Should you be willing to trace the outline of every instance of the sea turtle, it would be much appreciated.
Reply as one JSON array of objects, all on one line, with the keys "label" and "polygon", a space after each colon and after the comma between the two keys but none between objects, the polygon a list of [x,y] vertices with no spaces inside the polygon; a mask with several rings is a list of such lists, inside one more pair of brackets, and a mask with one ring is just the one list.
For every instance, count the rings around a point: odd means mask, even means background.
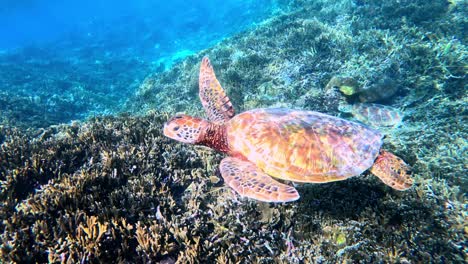
[{"label": "sea turtle", "polygon": [[339,105],[339,111],[347,113],[351,113],[355,119],[359,121],[369,125],[373,127],[396,127],[400,125],[403,119],[403,114],[398,109],[385,105],[378,104],[372,103],[356,103],[351,105],[347,104]]},{"label": "sea turtle", "polygon": [[177,115],[169,119],[164,126],[164,134],[168,137],[182,142],[207,146],[229,155],[221,161],[220,172],[226,183],[240,195],[267,202],[285,202],[297,200],[300,196],[295,188],[279,182],[271,177],[296,182],[320,183],[343,180],[360,174],[368,169],[386,184],[397,190],[405,190],[412,186],[412,180],[409,174],[409,168],[402,159],[386,151],[381,149],[383,135],[380,132],[364,125],[321,113],[282,108],[262,109],[255,109],[236,115],[233,107],[216,77],[209,59],[205,56],[201,63],[199,81],[199,95],[209,120],[185,115]]}]

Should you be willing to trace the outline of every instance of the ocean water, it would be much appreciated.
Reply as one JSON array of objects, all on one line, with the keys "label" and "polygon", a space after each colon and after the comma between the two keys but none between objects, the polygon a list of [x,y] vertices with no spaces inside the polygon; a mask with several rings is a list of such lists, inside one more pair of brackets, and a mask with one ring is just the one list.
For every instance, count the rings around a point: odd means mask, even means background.
[{"label": "ocean water", "polygon": [[[366,0],[154,1],[70,1],[6,0],[0,7],[0,263],[468,263],[468,130],[467,43],[468,1]],[[258,119],[235,115],[256,108],[283,109],[252,112]],[[209,127],[206,122],[179,116],[183,113],[219,122]],[[231,125],[243,120],[237,131],[225,130],[224,122]],[[249,148],[233,149],[245,143]]]},{"label": "ocean water", "polygon": [[[0,42],[0,58],[2,69],[0,76],[3,84],[0,91],[7,97],[15,97],[17,101],[31,100],[28,111],[18,110],[8,114],[19,121],[34,122],[35,117],[43,123],[35,122],[37,126],[45,126],[101,114],[111,114],[122,110],[122,106],[135,91],[143,78],[150,73],[169,69],[175,61],[179,61],[222,40],[230,35],[248,28],[272,15],[276,11],[272,1],[226,1],[221,5],[216,1],[204,1],[197,3],[182,1],[173,1],[169,4],[162,4],[157,1],[83,1],[78,2],[64,1],[50,1],[46,4],[40,1],[9,1],[0,11],[0,28],[2,35]],[[7,106],[5,101],[3,109]]]}]

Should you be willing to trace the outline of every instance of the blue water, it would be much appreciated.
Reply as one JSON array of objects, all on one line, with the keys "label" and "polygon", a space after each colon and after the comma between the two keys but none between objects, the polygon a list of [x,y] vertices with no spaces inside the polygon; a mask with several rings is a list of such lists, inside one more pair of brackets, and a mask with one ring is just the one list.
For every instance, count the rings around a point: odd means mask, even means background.
[{"label": "blue water", "polygon": [[[24,1],[14,1],[10,0],[0,8],[0,30],[2,34],[0,41],[0,49],[8,49],[33,44],[42,44],[49,41],[61,40],[68,34],[83,36],[101,36],[106,33],[114,32],[118,35],[126,36],[127,32],[119,30],[127,26],[132,28],[132,23],[139,24],[138,32],[143,36],[151,37],[161,45],[167,45],[178,42],[191,36],[207,34],[210,41],[241,29],[254,22],[259,21],[270,13],[273,1],[268,0],[252,1],[243,1],[229,0],[221,2],[212,0],[196,1],[185,1],[177,0],[166,2],[144,0],[128,1],[119,0],[113,1],[108,0],[60,1],[54,0],[45,2],[36,0]],[[206,42],[202,40],[198,47],[206,46]]]},{"label": "blue water", "polygon": [[274,0],[248,1],[227,0],[222,2],[210,0],[200,1],[185,1],[177,0],[166,2],[141,0],[133,1],[111,0],[90,1],[31,1],[10,1],[0,9],[0,81],[4,84],[0,88],[0,96],[6,98],[14,97],[17,103],[4,103],[0,108],[7,111],[9,122],[26,122],[38,120],[34,126],[45,126],[95,115],[110,114],[120,111],[121,107],[146,76],[152,73],[169,69],[175,62],[210,46],[235,33],[249,28],[272,15],[275,11]]}]

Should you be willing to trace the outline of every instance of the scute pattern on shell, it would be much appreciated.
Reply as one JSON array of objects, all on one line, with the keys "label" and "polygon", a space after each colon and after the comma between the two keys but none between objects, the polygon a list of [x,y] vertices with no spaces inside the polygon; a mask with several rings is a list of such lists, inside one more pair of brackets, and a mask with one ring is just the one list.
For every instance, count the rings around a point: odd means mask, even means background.
[{"label": "scute pattern on shell", "polygon": [[341,180],[360,174],[372,166],[382,144],[382,136],[379,132],[364,125],[316,112],[276,108],[278,109],[256,109],[242,113],[236,116],[227,124],[228,133],[228,143],[233,154],[238,153],[257,165],[262,170],[273,177],[300,182],[327,182]]},{"label": "scute pattern on shell", "polygon": [[365,123],[375,127],[390,127],[399,125],[403,119],[403,114],[395,108],[389,106],[377,104],[363,103],[353,104],[352,110],[353,116],[358,120]]}]

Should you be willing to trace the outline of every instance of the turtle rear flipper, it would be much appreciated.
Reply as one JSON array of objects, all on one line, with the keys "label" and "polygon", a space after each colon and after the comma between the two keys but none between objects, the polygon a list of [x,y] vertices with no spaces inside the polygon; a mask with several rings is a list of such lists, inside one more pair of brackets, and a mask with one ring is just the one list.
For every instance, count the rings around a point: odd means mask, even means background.
[{"label": "turtle rear flipper", "polygon": [[391,187],[397,190],[405,190],[411,187],[413,183],[410,173],[410,168],[403,160],[391,153],[385,150],[381,150],[379,155],[376,159],[374,164],[371,168],[370,171],[379,178],[386,184]]},{"label": "turtle rear flipper", "polygon": [[245,161],[232,157],[226,157],[221,161],[220,168],[221,174],[227,185],[234,189],[239,195],[267,202],[288,202],[297,200],[300,196],[295,188],[281,183],[275,180],[263,172],[251,162]]},{"label": "turtle rear flipper", "polygon": [[235,114],[234,109],[228,97],[216,77],[212,66],[208,58],[209,57],[204,57],[202,61],[200,66],[199,83],[199,96],[201,101],[209,120],[213,122],[219,123],[223,123],[227,121],[232,118]]}]

